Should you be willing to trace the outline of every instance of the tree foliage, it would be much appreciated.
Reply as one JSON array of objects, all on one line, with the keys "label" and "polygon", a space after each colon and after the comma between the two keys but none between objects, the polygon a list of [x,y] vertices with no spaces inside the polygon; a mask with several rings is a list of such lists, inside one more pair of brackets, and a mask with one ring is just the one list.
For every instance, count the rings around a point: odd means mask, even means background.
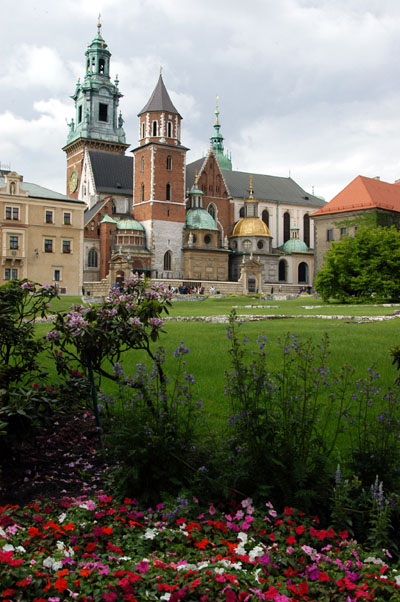
[{"label": "tree foliage", "polygon": [[356,303],[374,298],[378,300],[395,301],[400,299],[400,232],[396,227],[384,228],[380,227],[372,228],[362,226],[355,234],[332,244],[325,257],[325,263],[319,271],[315,281],[315,288],[326,302],[331,298],[336,299],[341,302]]}]

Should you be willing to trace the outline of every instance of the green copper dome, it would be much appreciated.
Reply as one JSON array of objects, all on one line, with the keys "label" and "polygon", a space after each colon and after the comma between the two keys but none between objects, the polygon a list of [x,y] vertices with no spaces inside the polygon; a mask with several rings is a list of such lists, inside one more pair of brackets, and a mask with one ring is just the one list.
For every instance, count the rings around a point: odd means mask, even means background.
[{"label": "green copper dome", "polygon": [[216,223],[212,216],[204,209],[198,208],[196,209],[189,209],[186,214],[186,228],[189,229],[218,230]]},{"label": "green copper dome", "polygon": [[133,230],[144,231],[144,229],[143,225],[139,222],[133,219],[126,219],[118,221],[117,222],[117,229],[120,230]]},{"label": "green copper dome", "polygon": [[291,238],[285,242],[282,248],[286,253],[290,253],[303,252],[310,250],[309,249],[305,242],[297,238]]},{"label": "green copper dome", "polygon": [[101,218],[100,224],[105,223],[109,223],[116,224],[116,220],[115,220],[107,214],[106,213],[102,219]]}]

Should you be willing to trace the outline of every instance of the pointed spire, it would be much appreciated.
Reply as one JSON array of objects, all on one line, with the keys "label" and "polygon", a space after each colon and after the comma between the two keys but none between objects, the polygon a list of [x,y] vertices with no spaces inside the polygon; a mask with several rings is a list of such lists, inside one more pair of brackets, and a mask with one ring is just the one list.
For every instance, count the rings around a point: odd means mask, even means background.
[{"label": "pointed spire", "polygon": [[217,94],[216,99],[216,108],[214,112],[215,116],[215,121],[213,126],[215,133],[211,137],[210,141],[218,162],[222,169],[232,170],[232,165],[231,160],[228,155],[224,153],[224,146],[223,141],[224,139],[220,131],[221,126],[219,120],[220,111],[219,110],[219,97]]},{"label": "pointed spire", "polygon": [[249,177],[249,199],[253,199],[254,198],[253,193],[253,177],[251,174]]},{"label": "pointed spire", "polygon": [[161,72],[156,86],[149,100],[142,110],[139,112],[138,117],[144,113],[155,111],[163,111],[180,115],[177,110],[173,104],[163,81]]}]

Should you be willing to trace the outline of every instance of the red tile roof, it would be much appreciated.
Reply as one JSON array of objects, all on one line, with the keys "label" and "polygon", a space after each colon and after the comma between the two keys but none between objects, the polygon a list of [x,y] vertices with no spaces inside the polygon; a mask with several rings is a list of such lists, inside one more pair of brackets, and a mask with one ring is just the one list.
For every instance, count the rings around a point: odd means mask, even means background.
[{"label": "red tile roof", "polygon": [[394,184],[363,176],[358,176],[351,182],[327,204],[316,212],[312,214],[312,217],[328,214],[378,208],[400,212],[400,184]]}]

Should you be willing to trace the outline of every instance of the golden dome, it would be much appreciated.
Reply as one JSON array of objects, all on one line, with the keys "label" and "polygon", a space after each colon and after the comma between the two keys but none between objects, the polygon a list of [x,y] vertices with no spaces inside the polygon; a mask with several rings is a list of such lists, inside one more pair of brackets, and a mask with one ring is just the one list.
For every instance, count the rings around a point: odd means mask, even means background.
[{"label": "golden dome", "polygon": [[269,230],[266,224],[260,218],[256,217],[244,217],[238,221],[233,230],[232,236],[270,236]]}]

